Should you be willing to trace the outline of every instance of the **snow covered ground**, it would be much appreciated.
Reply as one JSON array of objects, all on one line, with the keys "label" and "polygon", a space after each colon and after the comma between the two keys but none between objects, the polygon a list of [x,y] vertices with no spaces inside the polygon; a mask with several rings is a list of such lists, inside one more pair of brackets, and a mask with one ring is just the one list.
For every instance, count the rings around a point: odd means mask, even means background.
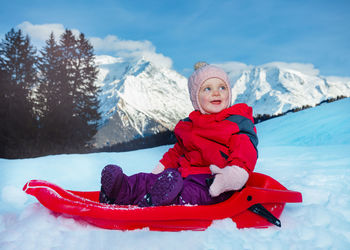
[{"label": "snow covered ground", "polygon": [[105,230],[78,223],[71,219],[52,216],[47,209],[38,204],[36,200],[22,191],[23,186],[29,179],[45,179],[68,189],[83,190],[99,190],[99,177],[101,169],[108,163],[120,164],[128,175],[141,171],[150,171],[169,147],[165,146],[155,148],[123,153],[104,153],[80,155],[62,155],[20,160],[10,160],[0,159],[0,249],[193,249],[270,249],[349,249],[350,241],[350,98],[336,102],[266,121],[257,125],[260,140],[258,161],[256,171],[270,175],[290,189],[302,192],[304,203],[287,204],[281,218],[282,228],[272,227],[265,229],[237,229],[230,219],[216,221],[206,231],[200,232],[189,231],[177,232],[152,232],[145,229],[133,231],[119,231]]}]

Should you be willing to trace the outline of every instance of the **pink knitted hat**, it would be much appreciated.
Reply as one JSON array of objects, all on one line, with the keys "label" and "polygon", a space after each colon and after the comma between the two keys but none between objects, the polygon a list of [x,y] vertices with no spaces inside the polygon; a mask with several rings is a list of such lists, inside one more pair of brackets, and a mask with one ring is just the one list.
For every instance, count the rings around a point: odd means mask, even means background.
[{"label": "pink knitted hat", "polygon": [[225,71],[220,68],[216,67],[217,66],[210,65],[204,62],[199,62],[195,64],[195,70],[189,78],[188,81],[188,88],[190,96],[190,99],[195,110],[200,110],[200,112],[204,114],[205,113],[201,106],[200,105],[198,100],[198,96],[201,85],[208,79],[213,78],[218,78],[222,80],[226,84],[229,91],[229,100],[228,107],[231,106],[231,98],[232,100],[231,87],[230,82],[228,76]]}]

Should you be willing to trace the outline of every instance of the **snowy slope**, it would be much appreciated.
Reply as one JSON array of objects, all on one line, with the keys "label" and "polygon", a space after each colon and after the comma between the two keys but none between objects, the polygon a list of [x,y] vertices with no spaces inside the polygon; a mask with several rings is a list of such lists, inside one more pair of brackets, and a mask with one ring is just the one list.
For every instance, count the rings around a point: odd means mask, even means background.
[{"label": "snowy slope", "polygon": [[123,153],[104,153],[80,155],[61,155],[21,160],[10,160],[0,159],[0,249],[180,249],[295,249],[349,249],[350,241],[350,114],[350,97],[339,101],[266,121],[257,125],[260,142],[259,147],[259,156],[256,171],[268,174],[290,189],[303,192],[303,203],[287,204],[281,218],[282,228],[272,227],[268,229],[250,229],[238,230],[229,219],[217,221],[204,232],[187,231],[174,233],[168,232],[151,232],[146,229],[126,232],[103,230],[80,224],[71,219],[53,216],[33,198],[23,193],[21,189],[28,179],[45,179],[68,189],[85,190],[98,190],[99,174],[105,164],[114,163],[120,164],[128,175],[141,171],[150,171],[164,153],[168,150],[168,146]]},{"label": "snowy slope", "polygon": [[[161,67],[143,59],[136,60],[106,56],[98,56],[97,60],[100,70],[98,82],[102,89],[100,97],[102,118],[101,126],[95,138],[95,146],[99,148],[121,142],[128,141],[137,137],[151,135],[169,129],[173,129],[176,123],[187,116],[193,109],[189,99],[187,88],[187,79],[173,70],[165,67]],[[254,108],[254,114],[278,114],[294,108],[309,105],[313,106],[326,99],[342,95],[350,96],[350,78],[323,77],[312,65],[280,63],[271,63],[259,66],[249,66],[238,63],[227,63],[221,65],[228,73],[233,84],[232,94],[232,103],[245,102]]]}]

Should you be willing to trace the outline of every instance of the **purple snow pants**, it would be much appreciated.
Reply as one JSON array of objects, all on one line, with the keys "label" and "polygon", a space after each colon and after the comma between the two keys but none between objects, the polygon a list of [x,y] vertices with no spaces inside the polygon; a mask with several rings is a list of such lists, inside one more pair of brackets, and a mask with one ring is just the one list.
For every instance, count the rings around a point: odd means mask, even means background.
[{"label": "purple snow pants", "polygon": [[[185,178],[184,177],[183,187],[177,197],[173,200],[172,204],[179,205],[189,204],[194,205],[208,205],[218,203],[228,199],[234,192],[226,192],[217,197],[211,197],[209,193],[209,187],[206,180],[214,177],[209,174],[198,174],[196,175],[191,175]],[[129,176],[123,174],[123,180],[121,186],[118,190],[114,190],[113,192],[117,197],[110,197],[115,199],[115,204],[124,205],[134,205],[138,204],[141,199],[148,193],[160,174],[156,175],[151,173],[139,173]]]}]

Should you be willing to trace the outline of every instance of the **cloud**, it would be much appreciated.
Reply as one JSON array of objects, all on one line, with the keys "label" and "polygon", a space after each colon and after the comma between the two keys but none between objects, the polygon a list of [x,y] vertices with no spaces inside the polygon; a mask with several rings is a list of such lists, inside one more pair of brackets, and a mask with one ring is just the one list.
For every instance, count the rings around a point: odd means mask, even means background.
[{"label": "cloud", "polygon": [[106,51],[122,51],[120,50],[137,51],[152,50],[154,49],[152,43],[148,41],[144,41],[122,40],[117,37],[118,36],[110,35],[109,35],[104,38],[93,37],[89,40],[94,44],[94,48],[97,50]]},{"label": "cloud", "polygon": [[299,63],[277,62],[272,62],[261,65],[255,66],[257,65],[247,65],[243,63],[239,62],[235,62],[229,61],[231,62],[227,62],[219,63],[215,64],[223,69],[233,77],[237,75],[239,75],[243,72],[247,70],[250,70],[255,67],[276,67],[289,70],[294,70],[303,73],[307,75],[312,75],[316,76],[319,75],[320,71],[312,64],[308,63]]},{"label": "cloud", "polygon": [[[142,41],[126,40],[121,39],[114,35],[107,35],[105,38],[93,37],[88,38],[97,53],[106,53],[110,55],[135,59],[137,60],[143,58],[150,61],[156,66],[170,68],[172,67],[172,60],[168,57],[156,52],[156,48],[151,42],[146,40]],[[38,47],[44,46],[52,31],[57,39],[65,32],[65,28],[63,24],[43,24],[35,25],[27,21],[16,26],[21,29],[24,33],[29,35],[33,44]],[[71,29],[74,35],[78,36],[81,32],[75,29]]]},{"label": "cloud", "polygon": [[156,52],[156,48],[151,42],[146,40],[142,41],[126,40],[121,39],[113,35],[109,35],[104,38],[92,37],[90,40],[96,51],[111,53],[112,52],[115,56],[129,57],[138,59],[143,58],[150,61],[157,66],[162,67],[172,68],[172,60],[168,57],[167,57],[162,54]]},{"label": "cloud", "polygon": [[243,72],[247,70],[251,70],[254,66],[250,65],[247,65],[243,63],[239,62],[229,61],[231,62],[217,63],[214,64],[221,68],[228,73],[229,77],[232,82],[234,82],[240,77]]},{"label": "cloud", "polygon": [[296,63],[278,62],[273,62],[262,65],[263,66],[272,67],[276,67],[285,69],[298,71],[302,73],[307,75],[318,76],[320,73],[320,71],[313,66],[315,65],[308,63]]},{"label": "cloud", "polygon": [[[66,28],[61,24],[44,24],[34,25],[27,21],[26,21],[16,26],[20,29],[21,29],[24,33],[29,35],[33,43],[40,46],[44,45],[46,40],[47,40],[52,32],[53,32],[57,40],[65,31]],[[79,30],[73,29],[71,30],[74,35],[78,35],[80,34]]]}]

